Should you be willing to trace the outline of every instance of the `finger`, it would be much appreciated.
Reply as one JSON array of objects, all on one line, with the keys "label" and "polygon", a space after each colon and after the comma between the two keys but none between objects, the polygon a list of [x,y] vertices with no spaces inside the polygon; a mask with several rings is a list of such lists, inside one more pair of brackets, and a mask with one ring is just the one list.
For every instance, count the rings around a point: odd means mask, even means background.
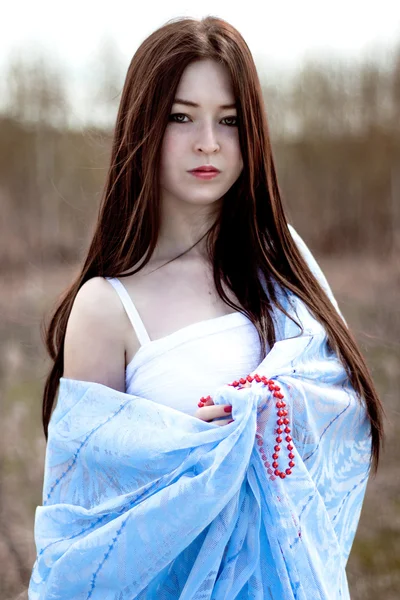
[{"label": "finger", "polygon": [[195,416],[205,421],[210,421],[219,419],[223,419],[225,420],[231,418],[232,406],[228,405],[214,405],[201,407],[196,412]]},{"label": "finger", "polygon": [[210,415],[210,419],[215,421],[223,419],[225,421],[232,418],[232,405],[213,405],[206,408],[205,406],[203,410],[207,410],[207,414]]}]

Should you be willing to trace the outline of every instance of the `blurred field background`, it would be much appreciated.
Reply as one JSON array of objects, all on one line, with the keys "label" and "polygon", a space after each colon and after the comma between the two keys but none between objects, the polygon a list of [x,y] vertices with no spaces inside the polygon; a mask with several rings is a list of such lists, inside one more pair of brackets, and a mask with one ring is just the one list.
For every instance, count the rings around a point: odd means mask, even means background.
[{"label": "blurred field background", "polygon": [[[385,405],[387,441],[378,476],[369,482],[360,524],[347,568],[352,600],[394,600],[400,597],[400,481],[397,463],[400,453],[399,431],[400,341],[400,44],[381,60],[369,57],[359,61],[309,60],[293,76],[271,77],[264,70],[262,81],[279,179],[290,220],[322,266],[343,311],[364,352]],[[68,100],[67,84],[58,66],[44,56],[14,56],[7,66],[0,122],[0,204],[1,210],[0,269],[0,600],[24,597],[35,555],[33,535],[34,512],[41,499],[45,444],[41,426],[41,394],[49,365],[41,339],[41,323],[77,271],[91,235],[109,158],[111,135],[125,72],[110,45],[99,52],[87,106],[94,117],[91,124],[76,124]]]}]

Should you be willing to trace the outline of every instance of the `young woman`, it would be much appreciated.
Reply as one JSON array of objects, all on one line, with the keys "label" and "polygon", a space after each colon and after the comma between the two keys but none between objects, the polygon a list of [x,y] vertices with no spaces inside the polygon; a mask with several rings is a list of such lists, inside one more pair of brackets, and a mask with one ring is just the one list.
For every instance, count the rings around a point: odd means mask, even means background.
[{"label": "young woman", "polygon": [[[320,269],[303,242],[287,222],[280,197],[260,84],[250,51],[238,31],[221,19],[207,17],[200,21],[183,18],[167,23],[143,41],[129,66],[118,113],[107,180],[96,228],[83,268],[54,313],[47,334],[47,346],[54,363],[44,389],[43,421],[46,438],[53,422],[53,442],[49,436],[43,508],[39,506],[36,525],[38,556],[30,587],[30,598],[291,598],[345,598],[348,592],[343,572],[356,527],[370,463],[377,467],[382,436],[382,408],[368,370]],[[229,468],[232,449],[214,464],[211,487],[190,488],[185,455],[174,461],[180,431],[201,438],[202,457],[192,467],[192,479],[229,439],[237,453],[236,473]],[[260,447],[272,420],[269,410],[260,411],[259,385],[278,399],[278,429],[269,429],[271,437],[288,434],[289,466],[285,471],[278,468],[279,443],[273,439],[272,459],[261,451],[269,476],[264,480],[253,460],[254,431]],[[257,518],[271,519],[269,527],[240,538],[241,517],[232,510],[232,498],[243,500],[252,488],[251,498],[269,498]],[[162,504],[165,521],[149,508],[156,495],[132,499],[133,490],[160,486],[160,463],[150,481],[154,456],[169,463]],[[125,416],[109,437],[94,444],[87,459],[88,445],[117,420],[127,397],[136,418]],[[117,518],[130,517],[118,524],[100,561],[100,538]],[[326,499],[321,481],[330,472],[339,490]],[[139,453],[145,463],[125,481],[128,454],[135,466]],[[187,515],[189,501],[178,503],[189,488],[197,512]],[[69,479],[77,469],[85,482],[77,492]],[[253,375],[265,358],[271,380]],[[150,422],[153,416],[160,429],[150,450]],[[77,444],[69,456],[54,440]],[[281,541],[295,522],[296,542]],[[179,442],[194,457],[201,446]],[[334,567],[322,560],[323,550],[337,559]],[[52,415],[56,393],[60,384],[61,403]],[[200,511],[212,513],[216,504],[220,508],[204,523]],[[205,542],[213,535],[214,542],[202,560]],[[353,417],[340,430],[338,423],[351,412]],[[311,339],[323,341],[313,355]],[[237,476],[237,488],[224,498]],[[224,527],[214,530],[224,512]],[[180,511],[168,513],[174,500]],[[291,505],[282,517],[284,499]],[[169,559],[157,564],[164,550]],[[310,502],[320,502],[306,515]],[[279,521],[279,534],[270,534]],[[109,507],[118,498],[118,510]],[[251,518],[242,532],[249,531]]]}]

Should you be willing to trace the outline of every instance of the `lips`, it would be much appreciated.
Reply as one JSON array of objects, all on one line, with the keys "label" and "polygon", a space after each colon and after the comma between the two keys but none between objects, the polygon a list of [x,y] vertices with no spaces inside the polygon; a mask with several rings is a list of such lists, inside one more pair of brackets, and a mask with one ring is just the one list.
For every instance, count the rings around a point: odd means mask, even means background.
[{"label": "lips", "polygon": [[203,166],[191,170],[190,172],[208,172],[213,173],[211,172],[217,173],[221,172],[216,168],[211,166]]}]

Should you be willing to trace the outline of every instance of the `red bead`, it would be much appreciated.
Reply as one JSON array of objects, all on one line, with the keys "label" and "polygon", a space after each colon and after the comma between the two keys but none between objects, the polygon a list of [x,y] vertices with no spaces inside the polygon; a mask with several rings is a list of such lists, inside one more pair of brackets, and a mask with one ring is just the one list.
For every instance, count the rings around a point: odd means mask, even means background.
[{"label": "red bead", "polygon": [[289,443],[287,446],[288,450],[290,450],[290,452],[293,448],[293,445]]},{"label": "red bead", "polygon": [[292,472],[290,468],[287,468],[285,471],[287,475],[290,475]]},{"label": "red bead", "polygon": [[281,479],[284,479],[286,476],[287,475],[283,472],[282,471],[279,475]]},{"label": "red bead", "polygon": [[204,402],[203,404],[200,400],[198,404],[199,407],[203,407],[204,406]]},{"label": "red bead", "polygon": [[261,379],[257,373],[254,377],[254,379],[257,381],[255,382],[260,382],[261,380]]},{"label": "red bead", "polygon": [[232,386],[237,387],[239,384],[239,382],[235,380],[232,384]]},{"label": "red bead", "polygon": [[276,396],[279,397],[281,399],[285,398],[284,397],[284,395],[280,392],[275,392],[279,395]]},{"label": "red bead", "polygon": [[289,462],[289,467],[291,467],[291,468],[295,466],[295,463],[292,461]]},{"label": "red bead", "polygon": [[259,435],[258,431],[255,435],[257,439],[258,438],[261,439],[262,437],[260,433]]},{"label": "red bead", "polygon": [[243,378],[242,377],[239,381],[239,383],[243,385],[244,384],[246,383],[246,380]]},{"label": "red bead", "polygon": [[289,420],[288,418],[284,418],[283,421],[284,424],[287,425],[289,424]]},{"label": "red bead", "polygon": [[276,460],[280,457],[279,456],[277,453],[274,453],[272,456],[273,459]]},{"label": "red bead", "polygon": [[274,471],[270,468],[267,469],[268,474],[270,474],[270,476],[273,472]]},{"label": "red bead", "polygon": [[280,472],[277,468],[274,472],[274,473],[276,476],[280,476]]},{"label": "red bead", "polygon": [[291,451],[288,456],[290,459],[293,459],[295,456]]},{"label": "red bead", "polygon": [[277,423],[278,425],[282,425],[283,423],[283,419],[279,418],[277,421]]},{"label": "red bead", "polygon": [[276,436],[276,441],[278,444],[282,442],[282,439],[279,435],[277,438]]},{"label": "red bead", "polygon": [[263,449],[260,449],[261,457],[264,462],[267,458],[265,454]]},{"label": "red bead", "polygon": [[247,379],[247,381],[251,383],[253,381],[253,377],[250,375],[248,375],[246,379]]},{"label": "red bead", "polygon": [[275,451],[278,452],[279,452],[281,448],[280,447],[279,445],[275,445],[274,448]]},{"label": "red bead", "polygon": [[281,434],[282,433],[282,429],[281,428],[277,428],[276,432],[277,434]]},{"label": "red bead", "polygon": [[280,387],[277,385],[275,385],[275,390],[278,391],[280,390]]},{"label": "red bead", "polygon": [[275,398],[280,398],[280,393],[278,392],[274,392],[273,395]]},{"label": "red bead", "polygon": [[271,475],[270,478],[270,480],[275,481],[275,479],[276,479],[274,475]]},{"label": "red bead", "polygon": [[275,461],[272,463],[272,466],[275,470],[278,466],[278,462]]},{"label": "red bead", "polygon": [[262,445],[263,443],[262,439],[258,439],[257,442],[258,445]]},{"label": "red bead", "polygon": [[285,427],[285,433],[290,433],[291,431],[292,430],[288,427]]},{"label": "red bead", "polygon": [[285,409],[283,409],[282,412],[282,416],[286,416],[288,415],[288,411]]},{"label": "red bead", "polygon": [[292,437],[289,435],[287,435],[285,439],[286,439],[287,442],[291,442],[292,441]]},{"label": "red bead", "polygon": [[270,465],[269,461],[266,460],[264,463],[264,465],[268,468],[272,467],[271,466],[271,463]]}]

